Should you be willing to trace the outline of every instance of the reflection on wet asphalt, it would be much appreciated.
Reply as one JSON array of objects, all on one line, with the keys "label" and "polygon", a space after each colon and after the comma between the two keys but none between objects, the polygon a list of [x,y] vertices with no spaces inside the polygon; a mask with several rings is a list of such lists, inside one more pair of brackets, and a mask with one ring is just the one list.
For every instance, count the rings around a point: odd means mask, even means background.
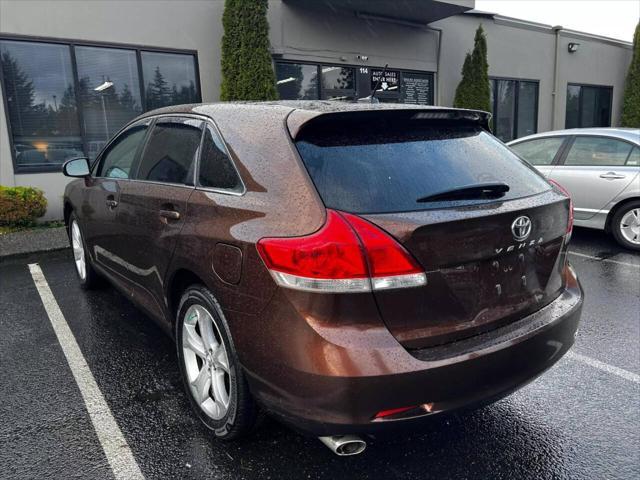
[{"label": "reflection on wet asphalt", "polygon": [[[173,342],[110,286],[88,294],[78,288],[70,255],[66,252],[0,263],[0,478],[113,478],[78,391],[26,267],[29,262],[38,261],[64,315],[119,426],[146,478],[369,478],[373,479],[424,478],[640,478],[640,389],[638,384],[566,357],[541,378],[510,397],[484,409],[434,419],[422,432],[371,438],[365,454],[347,459],[336,457],[315,439],[305,438],[267,418],[252,438],[233,443],[216,442],[205,428],[197,423],[182,389]],[[640,375],[640,269],[624,264],[640,265],[640,255],[623,251],[604,233],[576,229],[571,247],[576,253],[623,262],[612,263],[575,255],[570,257],[586,290],[583,322],[573,351]]]}]

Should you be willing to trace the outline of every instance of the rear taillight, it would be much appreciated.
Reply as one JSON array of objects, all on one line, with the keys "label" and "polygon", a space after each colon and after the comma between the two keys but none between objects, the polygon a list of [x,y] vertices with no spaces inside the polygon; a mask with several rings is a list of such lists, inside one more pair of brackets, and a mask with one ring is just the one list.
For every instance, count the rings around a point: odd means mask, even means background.
[{"label": "rear taillight", "polygon": [[276,238],[263,238],[257,243],[258,252],[277,283],[284,287],[308,291],[333,293],[344,292],[362,292],[377,290],[420,286],[426,284],[426,276],[423,270],[406,250],[394,239],[386,233],[366,220],[354,215],[327,210],[327,218],[323,227],[313,234],[300,237]]},{"label": "rear taillight", "polygon": [[561,185],[557,182],[553,180],[548,181],[560,190],[560,191],[568,197],[570,201],[569,204],[569,215],[567,228],[566,235],[570,236],[572,232],[573,225],[574,219],[574,206],[572,198],[568,191]]}]

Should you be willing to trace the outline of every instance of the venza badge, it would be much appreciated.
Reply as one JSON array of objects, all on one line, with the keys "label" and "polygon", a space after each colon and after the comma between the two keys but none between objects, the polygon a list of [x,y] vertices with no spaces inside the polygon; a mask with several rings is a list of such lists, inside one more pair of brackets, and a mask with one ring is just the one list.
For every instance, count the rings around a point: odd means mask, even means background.
[{"label": "venza badge", "polygon": [[512,224],[511,228],[513,236],[516,241],[523,241],[527,239],[531,232],[532,227],[532,223],[529,217],[525,216],[520,216],[515,219]]}]

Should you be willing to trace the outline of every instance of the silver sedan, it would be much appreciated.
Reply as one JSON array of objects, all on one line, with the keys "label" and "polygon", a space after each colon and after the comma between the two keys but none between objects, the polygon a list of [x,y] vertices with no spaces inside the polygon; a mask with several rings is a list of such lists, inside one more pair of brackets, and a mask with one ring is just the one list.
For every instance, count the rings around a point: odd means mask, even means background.
[{"label": "silver sedan", "polygon": [[569,192],[574,201],[575,225],[604,230],[611,233],[619,243],[630,249],[640,250],[640,130],[615,128],[582,128],[541,133],[517,139],[508,144],[518,155],[534,166],[549,179],[555,181]]}]

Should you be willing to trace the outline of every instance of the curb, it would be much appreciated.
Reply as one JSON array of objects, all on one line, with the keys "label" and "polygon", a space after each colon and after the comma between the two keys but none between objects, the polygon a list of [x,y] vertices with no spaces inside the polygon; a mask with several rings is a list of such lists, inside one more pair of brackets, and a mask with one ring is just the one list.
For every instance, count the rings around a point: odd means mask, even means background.
[{"label": "curb", "polygon": [[0,236],[0,261],[27,256],[38,253],[45,253],[69,249],[70,247],[65,226],[64,227],[46,228],[29,230],[11,233]]}]

